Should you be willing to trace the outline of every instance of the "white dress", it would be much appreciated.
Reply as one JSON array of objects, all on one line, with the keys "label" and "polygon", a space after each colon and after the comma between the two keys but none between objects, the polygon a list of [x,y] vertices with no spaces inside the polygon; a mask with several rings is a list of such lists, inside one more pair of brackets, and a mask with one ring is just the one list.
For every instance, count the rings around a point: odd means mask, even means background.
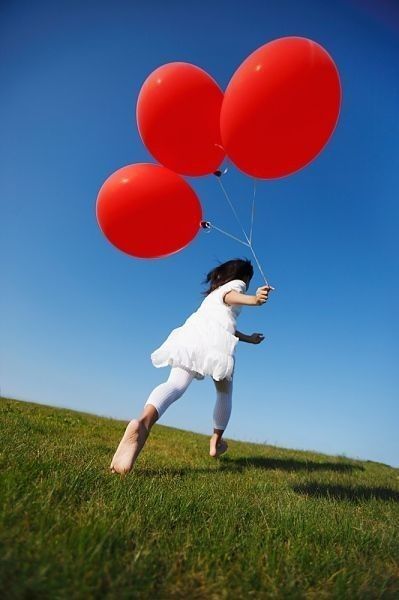
[{"label": "white dress", "polygon": [[230,306],[224,303],[223,299],[225,294],[232,289],[245,294],[246,286],[244,281],[237,279],[220,286],[205,297],[198,309],[188,317],[182,326],[173,329],[165,341],[150,355],[154,367],[177,366],[188,369],[193,372],[196,379],[203,379],[206,374],[217,380],[227,379],[231,381],[234,367],[234,352],[239,339],[235,334],[236,328],[236,319],[241,311],[241,305]]}]

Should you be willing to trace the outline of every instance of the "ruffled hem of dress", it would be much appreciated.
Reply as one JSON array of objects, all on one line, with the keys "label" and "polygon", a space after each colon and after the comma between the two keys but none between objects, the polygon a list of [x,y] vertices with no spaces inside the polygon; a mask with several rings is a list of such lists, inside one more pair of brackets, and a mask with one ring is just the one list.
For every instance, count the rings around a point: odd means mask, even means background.
[{"label": "ruffled hem of dress", "polygon": [[[217,351],[208,352],[200,367],[195,360],[190,359],[189,354],[185,351],[180,351],[176,348],[172,349],[167,349],[164,345],[151,354],[151,360],[154,367],[159,368],[169,366],[174,367],[178,366],[189,370],[194,373],[194,378],[202,380],[207,374],[217,381],[224,379],[231,380],[234,368],[234,358]],[[220,365],[221,361],[225,363],[223,370]]]}]

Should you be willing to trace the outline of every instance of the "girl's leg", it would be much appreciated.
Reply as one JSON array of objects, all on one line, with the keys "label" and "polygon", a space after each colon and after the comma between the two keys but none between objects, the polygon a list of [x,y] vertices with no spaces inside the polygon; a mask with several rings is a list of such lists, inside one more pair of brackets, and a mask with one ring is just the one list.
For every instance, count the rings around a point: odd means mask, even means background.
[{"label": "girl's leg", "polygon": [[145,409],[150,407],[156,409],[157,416],[155,420],[159,419],[170,405],[182,396],[194,378],[194,374],[190,371],[179,367],[172,367],[169,377],[167,381],[159,385],[152,391],[145,404]]},{"label": "girl's leg", "polygon": [[169,377],[167,381],[157,386],[151,393],[145,405],[142,413],[139,419],[132,420],[128,425],[111,463],[111,472],[124,473],[130,472],[137,458],[147,439],[152,426],[172,403],[182,396],[194,377],[193,373],[179,367],[172,367]]},{"label": "girl's leg", "polygon": [[219,456],[227,450],[227,443],[222,438],[223,433],[227,426],[231,414],[232,404],[233,379],[229,380],[225,379],[220,381],[213,380],[216,388],[217,395],[213,415],[214,433],[210,441],[210,454],[213,458]]}]

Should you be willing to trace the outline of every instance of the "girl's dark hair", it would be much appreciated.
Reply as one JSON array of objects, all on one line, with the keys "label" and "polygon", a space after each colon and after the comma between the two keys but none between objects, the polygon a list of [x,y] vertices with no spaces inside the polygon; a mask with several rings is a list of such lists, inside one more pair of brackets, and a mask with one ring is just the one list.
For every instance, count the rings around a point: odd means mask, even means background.
[{"label": "girl's dark hair", "polygon": [[250,260],[237,258],[220,264],[209,272],[206,277],[201,283],[209,283],[209,288],[205,291],[201,293],[206,296],[220,286],[228,282],[236,279],[240,279],[248,282],[252,279],[254,271]]}]

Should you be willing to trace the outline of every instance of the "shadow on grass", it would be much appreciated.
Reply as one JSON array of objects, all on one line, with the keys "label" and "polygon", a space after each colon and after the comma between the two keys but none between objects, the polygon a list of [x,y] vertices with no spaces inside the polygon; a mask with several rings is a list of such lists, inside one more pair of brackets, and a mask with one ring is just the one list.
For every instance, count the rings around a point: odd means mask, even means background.
[{"label": "shadow on grass", "polygon": [[340,473],[347,473],[356,470],[364,470],[364,466],[347,463],[303,461],[292,459],[287,459],[271,458],[260,456],[254,456],[252,457],[241,457],[237,458],[223,457],[217,464],[220,468],[210,467],[191,467],[182,465],[181,467],[173,467],[165,466],[158,469],[146,468],[140,469],[140,475],[154,476],[162,474],[176,476],[183,476],[195,473],[212,473],[216,474],[222,472],[242,472],[251,468],[266,470],[301,471],[313,472],[316,471],[332,471]]},{"label": "shadow on grass", "polygon": [[336,500],[348,500],[352,502],[357,502],[375,499],[379,500],[399,502],[399,492],[385,487],[348,486],[314,483],[298,484],[292,487],[292,490],[303,495]]},{"label": "shadow on grass", "polygon": [[351,472],[355,470],[364,470],[363,466],[349,463],[319,462],[307,460],[303,461],[292,459],[273,458],[260,456],[254,456],[252,457],[246,457],[232,458],[226,457],[223,461],[223,465],[233,465],[235,469],[241,469],[251,467],[255,467],[260,469],[294,471],[322,471],[326,470],[338,472]]}]

